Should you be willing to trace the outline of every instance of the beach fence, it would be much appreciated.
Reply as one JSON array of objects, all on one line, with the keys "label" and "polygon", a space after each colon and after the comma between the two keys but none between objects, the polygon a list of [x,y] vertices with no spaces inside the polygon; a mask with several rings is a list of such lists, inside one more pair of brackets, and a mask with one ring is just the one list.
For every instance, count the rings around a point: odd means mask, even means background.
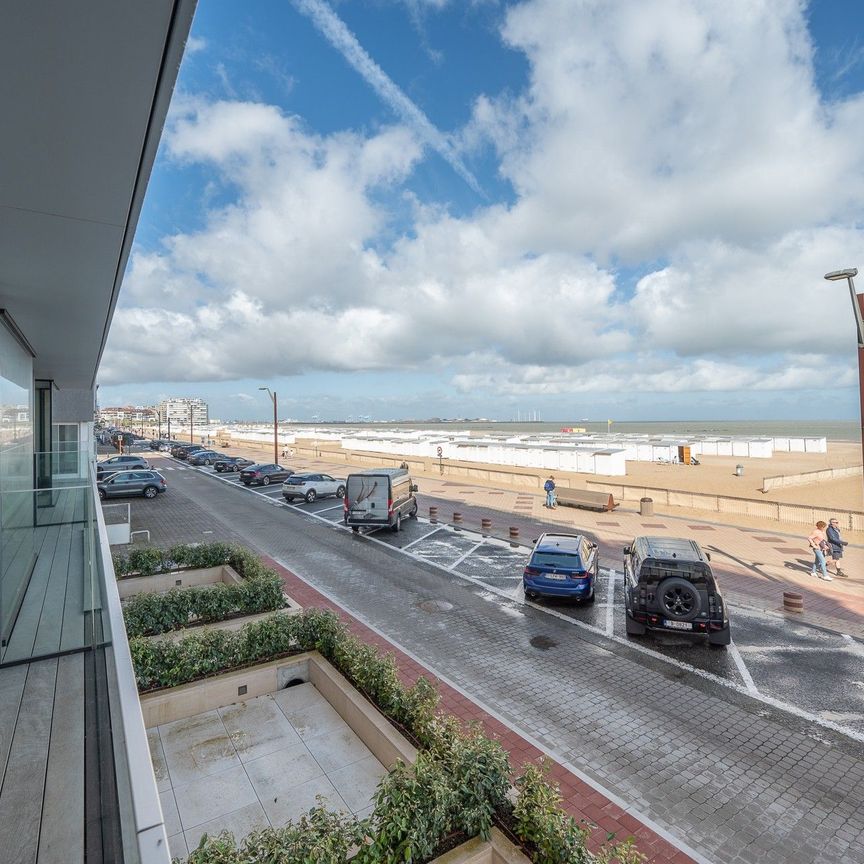
[{"label": "beach fence", "polygon": [[842,467],[825,469],[797,474],[781,475],[763,478],[763,486],[761,491],[765,493],[775,489],[809,485],[849,477],[861,477],[864,470],[861,465],[851,467]]},{"label": "beach fence", "polygon": [[798,525],[813,525],[818,519],[824,519],[827,511],[840,520],[842,529],[853,531],[864,531],[864,512],[816,506],[784,503],[705,493],[594,481],[588,480],[588,488],[611,493],[616,500],[638,502],[644,497],[652,498],[655,505],[737,515]]}]

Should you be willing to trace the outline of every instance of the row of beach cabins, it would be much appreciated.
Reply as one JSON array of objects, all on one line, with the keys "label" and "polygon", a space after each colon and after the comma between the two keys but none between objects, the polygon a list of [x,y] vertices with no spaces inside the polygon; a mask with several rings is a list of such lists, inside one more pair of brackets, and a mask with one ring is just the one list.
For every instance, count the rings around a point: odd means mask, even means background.
[{"label": "row of beach cabins", "polygon": [[[552,435],[480,436],[461,431],[445,436],[438,431],[393,429],[370,431],[366,430],[303,429],[297,438],[313,438],[319,441],[338,441],[343,449],[403,456],[441,459],[612,476],[626,476],[626,461],[678,463],[682,452],[695,456],[722,456],[767,459],[777,452],[827,453],[827,440],[823,437],[786,437],[744,438],[698,436],[683,439],[670,436],[644,436],[621,434],[597,435],[568,434],[564,436]],[[268,430],[256,429],[243,432],[232,430],[233,439],[267,440]],[[279,434],[282,445],[292,445],[296,436]]]}]

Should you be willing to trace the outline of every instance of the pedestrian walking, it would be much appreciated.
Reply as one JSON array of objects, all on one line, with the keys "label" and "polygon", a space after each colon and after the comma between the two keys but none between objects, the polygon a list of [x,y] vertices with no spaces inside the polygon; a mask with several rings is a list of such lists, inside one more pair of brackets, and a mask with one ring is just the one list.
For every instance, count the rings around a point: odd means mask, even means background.
[{"label": "pedestrian walking", "polygon": [[840,568],[840,562],[843,556],[843,547],[849,543],[841,539],[839,531],[839,521],[836,517],[830,519],[826,532],[827,541],[829,546],[829,553],[834,564],[836,575],[842,578],[848,578],[846,573]]},{"label": "pedestrian walking", "polygon": [[826,523],[820,520],[816,524],[815,528],[808,538],[808,543],[814,554],[814,560],[811,570],[811,576],[817,576],[817,566],[822,572],[819,578],[825,581],[833,581],[832,577],[828,574],[825,555],[828,550],[829,546],[825,532],[826,527]]},{"label": "pedestrian walking", "polygon": [[557,506],[555,496],[555,487],[554,476],[551,474],[544,484],[544,489],[546,493],[546,502],[543,506],[554,509]]}]

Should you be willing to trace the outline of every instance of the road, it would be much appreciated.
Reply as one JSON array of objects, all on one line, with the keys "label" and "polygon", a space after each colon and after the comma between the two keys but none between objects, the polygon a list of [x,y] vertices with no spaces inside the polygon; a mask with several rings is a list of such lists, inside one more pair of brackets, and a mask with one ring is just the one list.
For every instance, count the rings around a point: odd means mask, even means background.
[{"label": "road", "polygon": [[525,602],[519,581],[527,549],[419,520],[409,520],[399,534],[381,531],[359,538],[341,526],[341,502],[330,498],[292,506],[282,502],[278,487],[250,490],[225,477],[162,458],[170,493],[135,509],[145,515],[154,505],[186,513],[196,509],[278,560],[410,652],[555,755],[600,782],[702,854],[704,860],[722,862],[856,862],[864,861],[864,700],[864,649],[858,641],[736,606],[732,611],[734,649],[723,652],[672,634],[635,641],[624,637],[620,574],[610,559],[601,573],[596,604],[586,607]]}]

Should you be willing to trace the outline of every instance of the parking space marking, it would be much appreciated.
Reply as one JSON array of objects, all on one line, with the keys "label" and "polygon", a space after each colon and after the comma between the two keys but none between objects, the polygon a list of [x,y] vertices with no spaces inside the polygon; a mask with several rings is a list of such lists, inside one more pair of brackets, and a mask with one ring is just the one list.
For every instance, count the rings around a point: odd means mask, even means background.
[{"label": "parking space marking", "polygon": [[403,551],[437,533],[441,530],[441,526],[436,525],[435,529],[423,535],[419,538],[407,544],[401,548]]},{"label": "parking space marking", "polygon": [[[675,667],[738,693],[749,696],[755,700],[806,721],[835,732],[860,743],[864,743],[864,731],[856,730],[760,692],[754,686],[752,691],[746,686],[662,653],[625,637],[614,634],[607,636],[605,629],[571,617],[551,608],[545,607],[526,599],[517,591],[500,588],[452,568],[457,565],[445,566],[426,559],[410,550],[398,547],[372,536],[370,532],[362,535],[364,540],[408,556],[420,564],[437,569],[448,575],[453,575],[501,598],[509,603],[528,607],[590,632],[611,642],[658,661]],[[351,528],[294,505],[276,502],[254,489],[243,487],[250,493],[259,495],[273,505],[286,507],[338,530],[349,532]],[[223,482],[232,483],[225,478],[215,477]],[[482,540],[474,548],[478,548],[486,541]]]},{"label": "parking space marking", "polygon": [[609,572],[607,587],[606,618],[605,636],[612,636],[614,631],[614,621],[613,617],[614,605],[614,596],[616,576],[616,572],[613,567]]},{"label": "parking space marking", "polygon": [[447,568],[452,572],[459,564],[476,551],[484,544],[485,540],[482,539],[462,555],[452,564]]},{"label": "parking space marking", "polygon": [[734,641],[730,641],[728,648],[730,653],[750,695],[758,695],[759,692],[751,675],[745,664],[738,648]]},{"label": "parking space marking", "polygon": [[329,512],[338,509],[344,509],[344,506],[341,502],[340,504],[320,510],[314,511],[318,514]]}]

